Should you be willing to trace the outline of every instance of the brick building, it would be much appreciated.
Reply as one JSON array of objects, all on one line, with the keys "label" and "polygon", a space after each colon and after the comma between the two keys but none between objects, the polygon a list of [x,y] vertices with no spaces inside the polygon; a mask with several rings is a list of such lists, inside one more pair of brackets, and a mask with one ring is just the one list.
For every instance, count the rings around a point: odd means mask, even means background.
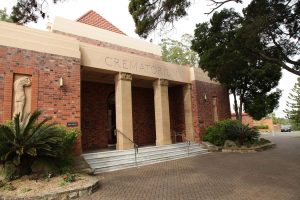
[{"label": "brick building", "polygon": [[[199,142],[204,128],[219,120],[230,118],[230,111],[228,91],[218,83],[210,80],[201,69],[167,63],[161,60],[161,50],[159,46],[126,36],[122,31],[93,11],[81,16],[77,21],[73,21],[57,17],[50,32],[36,30],[10,23],[0,22],[0,124],[12,118],[14,113],[21,110],[25,113],[40,109],[44,110],[43,116],[51,116],[53,120],[67,126],[80,128],[82,135],[77,139],[76,151],[78,155],[85,151],[96,150],[115,145],[117,149],[124,149],[133,148],[128,137],[140,145],[164,145],[187,139]],[[175,139],[174,132],[184,132],[184,137]],[[114,133],[115,128],[127,136]],[[30,84],[23,83],[25,79],[30,80]]]}]

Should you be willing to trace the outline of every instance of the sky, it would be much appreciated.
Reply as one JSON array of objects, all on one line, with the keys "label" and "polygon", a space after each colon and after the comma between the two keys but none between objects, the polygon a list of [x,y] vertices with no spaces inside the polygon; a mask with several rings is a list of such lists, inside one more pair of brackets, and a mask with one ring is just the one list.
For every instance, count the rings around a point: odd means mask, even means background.
[{"label": "sky", "polygon": [[[128,35],[128,36],[138,38],[134,31],[135,27],[133,20],[128,11],[128,6],[129,0],[66,0],[62,3],[55,4],[49,3],[48,12],[49,17],[43,20],[39,20],[38,23],[31,23],[26,26],[43,30],[46,30],[47,23],[54,21],[55,16],[59,16],[71,20],[75,20],[90,10],[94,10]],[[205,0],[192,0],[192,5],[188,11],[188,16],[174,23],[174,29],[166,34],[160,34],[158,30],[153,34],[150,35],[154,43],[158,43],[163,38],[168,37],[174,39],[179,39],[184,34],[188,33],[192,35],[197,23],[207,22],[211,16],[204,14],[211,9],[209,1]],[[293,87],[297,80],[297,76],[290,73],[284,70],[281,71],[283,75],[279,83],[278,88],[282,90],[282,95],[280,99],[279,108],[274,111],[277,117],[284,117],[285,115],[283,111],[286,107],[286,103],[289,93]],[[241,13],[243,7],[247,6],[250,0],[244,0],[243,4],[229,3],[222,7],[230,8],[232,7]],[[9,13],[11,11],[11,7],[16,3],[16,0],[0,0],[0,9],[6,8]]]}]

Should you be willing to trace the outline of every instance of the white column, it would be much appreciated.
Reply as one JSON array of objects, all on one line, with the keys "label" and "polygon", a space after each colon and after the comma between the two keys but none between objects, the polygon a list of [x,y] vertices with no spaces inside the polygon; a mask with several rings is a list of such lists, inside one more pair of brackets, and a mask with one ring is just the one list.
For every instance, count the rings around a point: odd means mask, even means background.
[{"label": "white column", "polygon": [[169,111],[169,107],[168,86],[168,81],[163,79],[160,79],[155,81],[153,85],[154,87],[154,95],[155,111],[155,115],[156,135],[156,145],[160,145],[171,144],[170,120]]},{"label": "white column", "polygon": [[193,121],[192,106],[191,89],[191,84],[185,84],[183,87],[183,95],[184,107],[185,121],[186,139],[191,140],[189,141],[194,141],[194,132]]},{"label": "white column", "polygon": [[[115,86],[116,120],[116,128],[123,133],[129,138],[133,141],[133,133],[132,112],[132,100],[131,85],[132,75],[128,73],[120,73],[116,75],[115,80]],[[117,143],[116,148],[119,150],[128,149],[133,148],[133,144],[126,138],[119,133],[117,135]]]}]

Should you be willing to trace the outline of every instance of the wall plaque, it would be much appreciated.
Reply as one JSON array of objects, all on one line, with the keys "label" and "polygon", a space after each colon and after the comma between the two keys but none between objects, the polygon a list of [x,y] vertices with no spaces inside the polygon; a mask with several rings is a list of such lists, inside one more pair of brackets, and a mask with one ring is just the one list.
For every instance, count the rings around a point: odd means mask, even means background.
[{"label": "wall plaque", "polygon": [[67,127],[77,127],[78,126],[78,122],[74,121],[70,121],[72,122],[67,122]]}]

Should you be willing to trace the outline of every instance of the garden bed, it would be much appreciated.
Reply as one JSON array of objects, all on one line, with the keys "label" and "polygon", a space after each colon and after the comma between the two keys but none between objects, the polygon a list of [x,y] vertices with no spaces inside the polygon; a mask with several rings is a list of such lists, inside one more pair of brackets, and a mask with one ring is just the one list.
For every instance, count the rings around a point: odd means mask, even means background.
[{"label": "garden bed", "polygon": [[0,200],[23,200],[36,199],[53,200],[72,199],[77,198],[83,196],[89,195],[95,191],[99,186],[99,180],[95,177],[90,176],[81,174],[76,174],[74,182],[66,182],[64,176],[59,176],[48,179],[41,179],[35,180],[27,176],[21,178],[13,181],[8,182],[0,188]]},{"label": "garden bed", "polygon": [[273,148],[277,145],[274,143],[266,143],[268,144],[259,145],[257,146],[247,147],[241,146],[243,147],[226,147],[222,148],[222,152],[234,152],[245,153],[258,152],[266,150],[272,148]]}]

